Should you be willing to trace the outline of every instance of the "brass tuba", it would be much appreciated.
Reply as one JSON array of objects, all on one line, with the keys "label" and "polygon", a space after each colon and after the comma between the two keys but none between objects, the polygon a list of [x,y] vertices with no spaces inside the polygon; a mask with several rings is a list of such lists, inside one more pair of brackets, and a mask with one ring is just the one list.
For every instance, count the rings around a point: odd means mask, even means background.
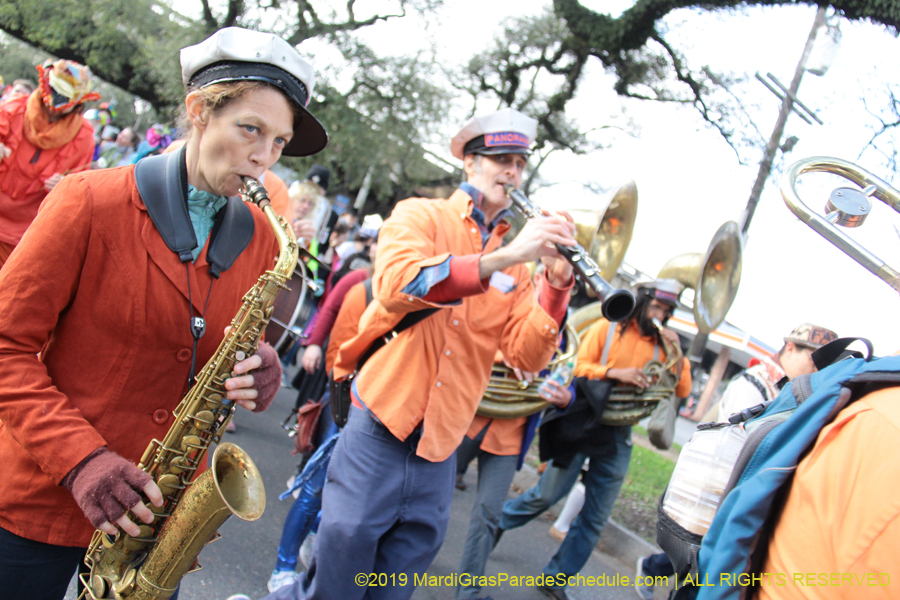
[{"label": "brass tuba", "polygon": [[[601,218],[597,219],[597,212],[583,209],[575,209],[567,211],[572,215],[576,225],[576,241],[589,251],[591,257],[601,269],[601,277],[610,282],[616,275],[631,241],[637,213],[638,199],[635,181],[628,181],[617,189]],[[588,287],[588,293],[594,295],[592,290]]]},{"label": "brass tuba", "polygon": [[[487,388],[477,410],[478,415],[493,418],[513,418],[527,416],[547,408],[550,404],[541,398],[537,391],[544,378],[537,378],[530,383],[516,379],[511,369],[502,364],[494,363]],[[552,371],[557,365],[571,362],[573,372],[577,361],[578,337],[573,328],[567,324],[566,329],[567,345],[564,351],[558,349],[547,368]],[[573,378],[571,374],[564,385],[569,386]]]},{"label": "brass tuba", "polygon": [[657,276],[661,279],[674,279],[694,290],[693,315],[700,334],[707,334],[713,331],[724,319],[735,299],[740,281],[742,261],[742,240],[739,227],[734,221],[728,221],[718,228],[705,253],[687,253],[672,258],[662,267]]},{"label": "brass tuba", "polygon": [[[881,179],[858,166],[842,159],[827,157],[811,157],[794,163],[785,171],[780,183],[781,193],[788,208],[811,228],[861,265],[895,289],[900,291],[900,271],[892,267],[835,227],[835,225],[852,228],[861,226],[872,209],[871,197],[878,199],[900,213],[900,192]],[[834,190],[826,204],[824,217],[812,211],[798,196],[795,186],[797,177],[808,172],[823,172],[835,174],[851,181],[864,189],[850,188],[839,188]]]},{"label": "brass tuba", "polygon": [[233,415],[235,404],[226,399],[224,385],[236,363],[255,353],[260,339],[272,315],[274,299],[291,275],[298,257],[298,248],[291,226],[273,211],[264,188],[255,180],[244,177],[244,194],[262,209],[274,231],[279,245],[279,255],[272,270],[265,272],[243,298],[242,305],[217,351],[197,376],[196,383],[175,409],[175,421],[163,440],[151,440],[138,466],[150,474],[163,493],[163,507],[150,507],[157,519],[150,525],[140,523],[140,536],[132,537],[120,531],[115,537],[97,530],[84,559],[90,573],[79,576],[85,589],[80,599],[165,600],[172,595],[202,549],[232,513],[244,520],[253,521],[262,515],[265,505],[265,493],[261,476],[251,458],[235,444],[220,443],[214,453],[211,468],[193,481],[195,473],[204,460],[209,446],[218,443]]}]

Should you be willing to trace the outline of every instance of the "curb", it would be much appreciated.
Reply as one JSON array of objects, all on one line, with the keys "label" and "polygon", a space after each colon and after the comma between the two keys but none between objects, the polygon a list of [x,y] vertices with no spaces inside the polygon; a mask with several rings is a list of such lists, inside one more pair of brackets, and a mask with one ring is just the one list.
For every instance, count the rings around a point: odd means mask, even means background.
[{"label": "curb", "polygon": [[[633,532],[621,526],[613,520],[609,519],[596,546],[596,550],[613,558],[629,568],[636,563],[639,557],[661,552],[659,548],[645,540]],[[535,468],[525,464],[515,475],[512,484],[513,488],[524,491],[536,485],[540,477]],[[565,497],[556,504],[547,510],[545,514],[552,516],[555,521],[565,503]]]}]

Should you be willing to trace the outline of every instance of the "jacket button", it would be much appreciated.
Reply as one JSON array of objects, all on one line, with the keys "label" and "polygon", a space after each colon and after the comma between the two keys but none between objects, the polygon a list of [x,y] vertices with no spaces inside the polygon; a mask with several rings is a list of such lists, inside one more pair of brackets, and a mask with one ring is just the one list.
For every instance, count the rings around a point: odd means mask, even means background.
[{"label": "jacket button", "polygon": [[164,424],[168,419],[169,412],[164,409],[157,409],[152,416],[154,423],[159,424]]},{"label": "jacket button", "polygon": [[176,355],[176,359],[180,362],[186,362],[190,360],[192,356],[192,350],[188,348],[184,348],[179,350]]}]

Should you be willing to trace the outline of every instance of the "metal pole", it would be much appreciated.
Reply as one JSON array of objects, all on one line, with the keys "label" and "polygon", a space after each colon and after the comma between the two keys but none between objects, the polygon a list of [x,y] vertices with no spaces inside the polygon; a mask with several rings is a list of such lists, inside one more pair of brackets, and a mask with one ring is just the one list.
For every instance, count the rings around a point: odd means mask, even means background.
[{"label": "metal pole", "polygon": [[825,7],[819,7],[810,33],[790,86],[790,93],[784,99],[773,131],[770,138],[746,207],[742,227],[742,235],[746,241],[748,230],[773,163],[782,137],[787,119],[791,111],[793,103],[791,98],[796,96],[805,68],[806,63],[819,29],[825,22]]}]

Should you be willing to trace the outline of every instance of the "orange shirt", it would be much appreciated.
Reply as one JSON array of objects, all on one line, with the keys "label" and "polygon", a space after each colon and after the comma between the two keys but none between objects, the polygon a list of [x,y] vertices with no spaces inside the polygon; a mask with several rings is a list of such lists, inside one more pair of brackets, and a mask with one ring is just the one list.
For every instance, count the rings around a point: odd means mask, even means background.
[{"label": "orange shirt", "polygon": [[[900,435],[900,388],[889,388],[869,394],[840,412],[834,422],[822,429],[812,451],[799,463],[786,504],[771,541],[765,572],[784,574],[785,585],[762,585],[760,599],[842,598],[855,599],[898,598],[900,582],[900,461],[896,460],[897,440]],[[802,582],[793,581],[794,573],[802,574]],[[832,581],[832,574],[837,574],[837,581]]]},{"label": "orange shirt", "polygon": [[411,199],[400,202],[381,228],[373,284],[374,300],[361,317],[359,334],[341,346],[334,370],[337,378],[351,374],[358,359],[376,337],[393,329],[406,313],[435,306],[444,308],[399,335],[367,361],[355,383],[361,399],[394,436],[404,441],[420,423],[424,424],[416,454],[432,462],[448,459],[463,439],[487,385],[494,356],[499,347],[512,365],[530,372],[544,369],[556,349],[559,324],[537,304],[527,267],[521,264],[505,269],[499,278],[512,278],[505,294],[501,284],[488,286],[487,291],[466,297],[454,304],[436,305],[401,292],[424,267],[438,265],[452,255],[458,257],[479,255],[498,248],[510,225],[499,223],[484,248],[476,222],[472,218],[472,199],[459,189],[448,199]]},{"label": "orange shirt", "polygon": [[[600,364],[610,322],[605,319],[599,319],[586,333],[579,347],[576,367],[574,371],[574,376],[583,376],[592,379],[605,379],[609,368],[641,368],[654,357],[655,340],[652,336],[641,336],[636,319],[631,319],[622,335],[618,331],[613,339],[606,366]],[[680,398],[687,397],[691,389],[690,363],[685,358],[680,379],[675,389],[676,396]],[[664,362],[667,358],[664,349],[660,347],[659,360]]]},{"label": "orange shirt", "polygon": [[487,426],[488,428],[479,447],[486,452],[500,456],[520,455],[528,417],[504,418],[492,418],[476,415],[473,420],[466,434],[468,438],[473,439]]}]

